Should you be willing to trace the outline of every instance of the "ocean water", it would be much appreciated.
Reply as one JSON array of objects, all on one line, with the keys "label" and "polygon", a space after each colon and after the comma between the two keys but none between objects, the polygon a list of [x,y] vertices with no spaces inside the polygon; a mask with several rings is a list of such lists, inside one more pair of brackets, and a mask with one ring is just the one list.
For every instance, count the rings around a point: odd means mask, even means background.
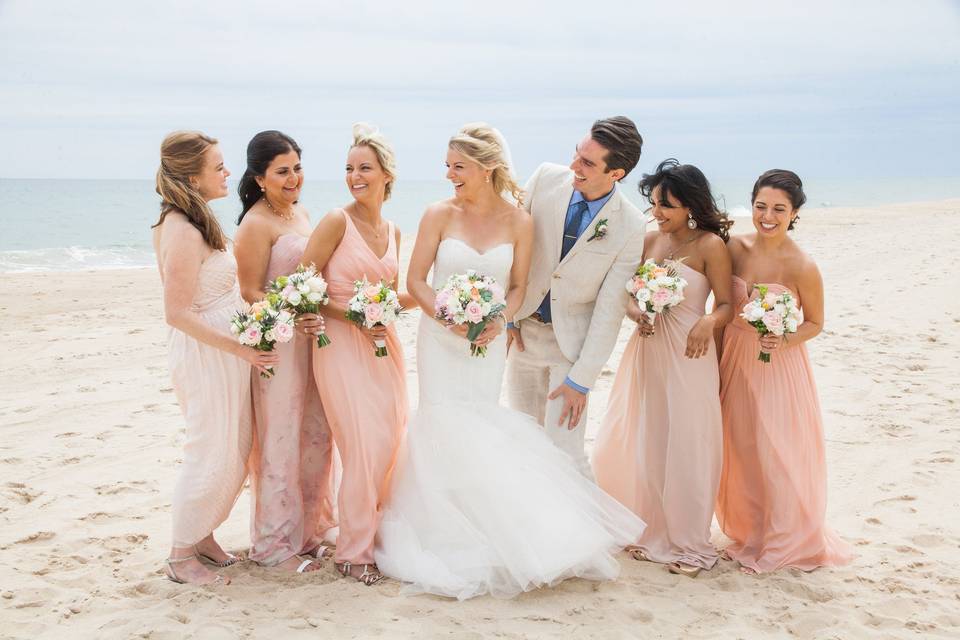
[{"label": "ocean water", "polygon": [[[159,212],[159,199],[150,180],[22,180],[0,179],[0,272],[87,270],[154,266],[150,227],[156,220]],[[960,178],[927,178],[887,180],[808,180],[805,185],[809,206],[859,206],[960,197]],[[405,234],[415,232],[421,214],[427,204],[453,195],[448,181],[400,181],[392,198],[385,204],[384,215],[395,222]],[[350,202],[345,185],[339,181],[307,181],[301,199],[315,222],[326,210]],[[718,181],[713,184],[715,195],[728,212],[739,219],[748,216],[751,179]],[[228,236],[233,235],[240,202],[235,194],[235,183],[231,183],[230,196],[211,203]],[[622,187],[628,198],[641,205],[635,177],[631,177]],[[749,225],[749,220],[742,220],[738,226]]]}]

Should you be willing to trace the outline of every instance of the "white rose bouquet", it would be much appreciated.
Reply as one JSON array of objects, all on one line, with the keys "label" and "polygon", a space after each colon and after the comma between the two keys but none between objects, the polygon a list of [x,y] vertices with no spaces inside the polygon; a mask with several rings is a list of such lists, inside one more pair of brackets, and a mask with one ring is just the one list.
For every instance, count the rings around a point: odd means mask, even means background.
[{"label": "white rose bouquet", "polygon": [[[771,334],[779,336],[796,332],[800,321],[800,312],[795,298],[789,291],[776,295],[769,291],[766,285],[755,285],[754,289],[758,291],[759,295],[744,306],[741,316],[746,322],[756,328],[760,336]],[[766,363],[770,363],[770,354],[761,350],[757,359]]]},{"label": "white rose bouquet", "polygon": [[[288,342],[294,337],[294,318],[292,314],[281,308],[278,297],[270,292],[265,299],[253,304],[247,313],[237,311],[235,316],[231,319],[230,332],[237,337],[240,343],[254,348],[261,351],[273,351],[275,344]],[[270,378],[274,373],[271,366],[266,373],[261,372],[261,377]]]},{"label": "white rose bouquet", "polygon": [[488,348],[473,343],[491,320],[501,317],[506,306],[504,289],[492,277],[480,274],[472,269],[463,274],[454,274],[449,277],[444,285],[438,292],[435,302],[435,317],[448,323],[457,325],[468,324],[467,338],[471,343],[471,355],[485,357]]},{"label": "white rose bouquet", "polygon": [[[361,281],[355,281],[354,286],[355,294],[349,301],[347,307],[346,318],[360,327],[372,328],[378,325],[385,326],[391,324],[397,320],[402,309],[400,305],[397,293],[382,281],[376,284],[371,284],[365,278]],[[388,355],[385,340],[375,340],[375,356],[383,357]]]},{"label": "white rose bouquet", "polygon": [[[295,272],[286,276],[281,276],[268,284],[267,291],[278,296],[281,307],[296,315],[307,313],[312,314],[318,314],[321,306],[329,303],[329,297],[327,293],[327,283],[312,264],[308,268],[300,264]],[[322,332],[317,335],[317,347],[321,348],[330,344],[330,340],[326,334]]]},{"label": "white rose bouquet", "polygon": [[687,285],[687,281],[679,275],[675,261],[666,261],[662,264],[658,264],[653,259],[649,259],[639,266],[635,274],[626,284],[626,289],[638,302],[641,308],[645,310],[650,322],[654,322],[657,314],[662,313],[684,300],[683,291]]}]

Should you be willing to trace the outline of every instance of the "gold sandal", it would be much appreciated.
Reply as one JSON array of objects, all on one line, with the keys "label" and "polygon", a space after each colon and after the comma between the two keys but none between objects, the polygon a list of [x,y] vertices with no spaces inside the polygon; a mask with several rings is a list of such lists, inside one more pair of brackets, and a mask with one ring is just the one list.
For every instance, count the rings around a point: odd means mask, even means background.
[{"label": "gold sandal", "polygon": [[176,584],[193,584],[199,586],[205,586],[224,585],[228,584],[222,575],[216,574],[213,581],[206,583],[190,583],[179,578],[173,565],[193,559],[199,560],[196,554],[180,558],[167,558],[165,561],[167,566],[164,571],[165,577]]},{"label": "gold sandal", "polygon": [[667,564],[667,568],[670,573],[681,575],[691,578],[696,578],[702,570],[702,568],[698,566],[689,565],[677,562],[672,562]]}]

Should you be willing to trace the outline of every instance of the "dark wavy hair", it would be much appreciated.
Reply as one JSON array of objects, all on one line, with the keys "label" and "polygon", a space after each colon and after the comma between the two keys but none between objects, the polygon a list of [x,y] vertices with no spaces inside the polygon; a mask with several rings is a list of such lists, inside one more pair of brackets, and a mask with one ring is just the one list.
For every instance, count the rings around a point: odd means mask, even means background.
[{"label": "dark wavy hair", "polygon": [[[779,169],[773,169],[765,172],[757,179],[752,191],[751,204],[755,201],[759,190],[764,187],[771,187],[782,191],[787,194],[794,209],[798,210],[806,203],[806,196],[803,190],[802,182],[798,175],[792,171]],[[799,218],[799,214],[791,220],[788,226],[788,230],[793,230]]]},{"label": "dark wavy hair", "polygon": [[237,220],[238,226],[246,214],[263,195],[255,178],[264,176],[267,169],[272,161],[278,156],[294,150],[299,158],[302,150],[291,137],[279,131],[269,130],[256,134],[247,145],[247,165],[239,184],[238,191],[242,206],[242,210]]},{"label": "dark wavy hair", "polygon": [[680,164],[677,159],[669,158],[660,163],[653,174],[644,174],[639,183],[639,191],[651,205],[655,204],[653,194],[655,187],[660,186],[660,205],[669,205],[667,194],[671,195],[690,211],[692,218],[696,221],[699,228],[717,235],[726,243],[729,239],[729,228],[733,225],[733,221],[728,219],[727,214],[719,209],[712,194],[710,185],[704,174],[695,166],[687,164]]},{"label": "dark wavy hair", "polygon": [[608,151],[604,160],[606,165],[605,173],[618,169],[624,169],[624,177],[632,171],[640,159],[643,141],[642,137],[633,121],[625,116],[615,116],[595,121],[591,128],[590,137]]}]

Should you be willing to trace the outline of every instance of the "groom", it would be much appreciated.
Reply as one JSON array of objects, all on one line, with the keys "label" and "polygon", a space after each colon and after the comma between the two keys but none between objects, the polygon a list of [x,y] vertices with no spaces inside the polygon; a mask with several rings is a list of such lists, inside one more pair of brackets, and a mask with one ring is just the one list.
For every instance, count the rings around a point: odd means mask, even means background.
[{"label": "groom", "polygon": [[637,164],[643,140],[634,123],[623,115],[596,121],[577,146],[570,167],[543,163],[526,184],[524,206],[534,218],[534,245],[525,298],[508,327],[507,385],[510,406],[537,419],[557,446],[571,455],[582,475],[593,478],[584,448],[588,394],[615,345],[628,300],[624,286],[640,262],[646,225],[639,210],[625,198],[617,185]]}]

